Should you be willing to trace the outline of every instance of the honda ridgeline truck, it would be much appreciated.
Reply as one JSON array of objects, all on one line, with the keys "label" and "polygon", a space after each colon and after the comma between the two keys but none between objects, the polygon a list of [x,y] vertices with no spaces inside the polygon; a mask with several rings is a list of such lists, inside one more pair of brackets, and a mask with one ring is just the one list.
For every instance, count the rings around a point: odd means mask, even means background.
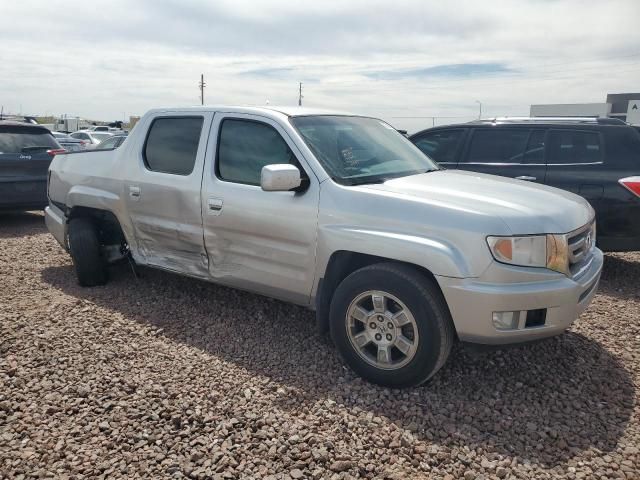
[{"label": "honda ridgeline truck", "polygon": [[166,270],[292,302],[315,310],[320,331],[328,330],[345,362],[362,377],[382,385],[399,387],[417,385],[429,379],[445,362],[455,340],[485,344],[518,343],[561,334],[588,305],[596,292],[603,261],[602,252],[595,247],[594,211],[584,198],[555,188],[485,174],[443,170],[390,125],[374,118],[298,108],[197,107],[153,110],[144,116],[126,141],[116,150],[90,151],[57,155],[49,168],[47,228],[71,255],[80,285],[93,286],[107,282],[107,265],[127,257],[137,264]]}]

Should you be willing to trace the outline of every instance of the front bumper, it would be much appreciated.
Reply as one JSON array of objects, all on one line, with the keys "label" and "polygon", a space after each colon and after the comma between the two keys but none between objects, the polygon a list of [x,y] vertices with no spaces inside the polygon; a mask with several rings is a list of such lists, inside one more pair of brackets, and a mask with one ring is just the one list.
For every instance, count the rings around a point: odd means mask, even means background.
[{"label": "front bumper", "polygon": [[60,209],[53,205],[49,205],[44,209],[45,217],[45,223],[49,231],[64,249],[68,251],[67,240],[67,224],[65,215]]},{"label": "front bumper", "polygon": [[[589,266],[580,273],[579,277],[573,278],[544,269],[526,269],[504,265],[495,262],[482,277],[462,279],[438,276],[436,278],[442,290],[449,307],[459,339],[468,342],[486,344],[504,344],[524,342],[557,335],[565,331],[588,306],[596,292],[603,264],[603,253],[594,247]],[[525,327],[525,322],[521,321],[517,328],[506,330],[497,329],[492,322],[493,312],[520,312],[540,309],[546,309],[546,317],[543,325]]]}]

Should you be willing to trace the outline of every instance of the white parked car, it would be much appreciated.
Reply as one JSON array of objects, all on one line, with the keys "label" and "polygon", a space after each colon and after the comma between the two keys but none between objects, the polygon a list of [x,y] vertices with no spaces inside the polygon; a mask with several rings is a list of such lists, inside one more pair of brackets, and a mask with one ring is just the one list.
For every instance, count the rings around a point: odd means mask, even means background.
[{"label": "white parked car", "polygon": [[68,135],[73,138],[79,139],[86,142],[85,147],[88,148],[92,148],[113,135],[107,132],[83,131],[78,131]]}]

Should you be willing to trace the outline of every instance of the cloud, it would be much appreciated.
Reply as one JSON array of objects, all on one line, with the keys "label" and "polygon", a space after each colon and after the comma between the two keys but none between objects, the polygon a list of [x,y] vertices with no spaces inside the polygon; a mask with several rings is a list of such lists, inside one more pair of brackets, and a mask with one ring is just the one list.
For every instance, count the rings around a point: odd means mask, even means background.
[{"label": "cloud", "polygon": [[468,78],[474,76],[483,76],[487,74],[493,74],[514,72],[513,70],[502,64],[496,63],[484,63],[480,64],[461,64],[439,65],[428,67],[396,70],[389,71],[367,72],[366,76],[373,79],[384,80],[392,80],[406,78],[432,78],[437,77],[448,78]]},{"label": "cloud", "polygon": [[403,128],[416,129],[432,121],[431,116],[473,118],[481,99],[486,115],[527,114],[531,103],[604,102],[607,92],[635,90],[640,83],[640,31],[635,24],[640,16],[640,2],[632,0],[587,3],[576,0],[497,0],[491,3],[463,0],[445,2],[368,0],[308,2],[278,0],[156,1],[112,0],[107,4],[54,0],[47,1],[2,2],[0,9],[4,27],[0,30],[0,101],[7,110],[35,113],[65,113],[93,118],[114,119],[130,113],[140,114],[152,107],[197,104],[199,74],[205,73],[207,103],[296,104],[298,84],[302,80],[306,105],[353,111],[380,116]]},{"label": "cloud", "polygon": [[296,70],[291,67],[263,67],[239,72],[240,75],[245,75],[254,77],[271,78],[277,78],[290,77]]}]

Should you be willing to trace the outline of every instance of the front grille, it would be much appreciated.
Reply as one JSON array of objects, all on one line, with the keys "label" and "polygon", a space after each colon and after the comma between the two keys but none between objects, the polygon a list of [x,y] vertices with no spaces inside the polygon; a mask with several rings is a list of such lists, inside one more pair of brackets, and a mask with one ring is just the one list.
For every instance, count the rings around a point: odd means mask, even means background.
[{"label": "front grille", "polygon": [[568,234],[567,235],[569,269],[573,277],[577,276],[588,267],[592,260],[592,250],[595,244],[595,236],[593,230],[594,222],[592,221],[584,226]]}]

